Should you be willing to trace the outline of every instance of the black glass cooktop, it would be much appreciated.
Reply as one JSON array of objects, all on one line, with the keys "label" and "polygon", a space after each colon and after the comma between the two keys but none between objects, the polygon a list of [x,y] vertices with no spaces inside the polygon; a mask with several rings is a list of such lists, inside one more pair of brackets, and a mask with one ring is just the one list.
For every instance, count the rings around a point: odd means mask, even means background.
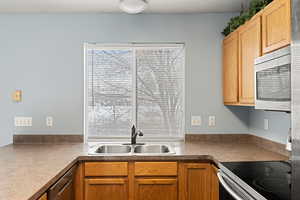
[{"label": "black glass cooktop", "polygon": [[272,161],[270,162],[234,162],[222,163],[224,166],[236,175],[254,189],[267,199],[270,200],[291,200],[290,194],[291,190],[291,166],[289,162],[279,161]]}]

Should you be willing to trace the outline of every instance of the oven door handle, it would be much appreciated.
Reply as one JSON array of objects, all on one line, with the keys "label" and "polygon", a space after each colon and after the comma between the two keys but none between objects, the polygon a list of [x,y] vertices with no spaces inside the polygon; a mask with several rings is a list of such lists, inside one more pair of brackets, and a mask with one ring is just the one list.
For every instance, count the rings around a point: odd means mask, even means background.
[{"label": "oven door handle", "polygon": [[245,200],[242,198],[237,194],[236,195],[236,191],[235,193],[226,182],[223,177],[220,171],[217,173],[217,176],[219,180],[219,181],[222,185],[232,197],[233,197],[237,200]]}]

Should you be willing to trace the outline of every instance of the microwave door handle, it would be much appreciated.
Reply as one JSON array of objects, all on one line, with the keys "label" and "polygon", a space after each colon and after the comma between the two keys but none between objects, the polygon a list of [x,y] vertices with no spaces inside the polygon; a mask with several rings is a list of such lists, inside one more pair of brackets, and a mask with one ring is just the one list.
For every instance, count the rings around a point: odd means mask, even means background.
[{"label": "microwave door handle", "polygon": [[231,189],[228,185],[223,178],[220,171],[219,173],[218,171],[217,176],[219,180],[219,181],[222,185],[232,197],[233,197],[237,200],[245,200],[242,198]]}]

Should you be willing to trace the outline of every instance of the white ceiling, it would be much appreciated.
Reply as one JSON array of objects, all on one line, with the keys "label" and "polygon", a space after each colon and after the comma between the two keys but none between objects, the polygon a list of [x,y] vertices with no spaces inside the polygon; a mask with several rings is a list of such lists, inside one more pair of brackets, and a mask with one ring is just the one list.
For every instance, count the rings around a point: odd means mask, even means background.
[{"label": "white ceiling", "polygon": [[[108,13],[113,12],[121,12],[118,6],[119,4],[119,0],[0,0],[0,13],[33,12],[104,12]],[[239,11],[242,3],[248,0],[148,0],[149,6],[146,12],[149,13],[185,13],[208,12],[232,12]]]}]

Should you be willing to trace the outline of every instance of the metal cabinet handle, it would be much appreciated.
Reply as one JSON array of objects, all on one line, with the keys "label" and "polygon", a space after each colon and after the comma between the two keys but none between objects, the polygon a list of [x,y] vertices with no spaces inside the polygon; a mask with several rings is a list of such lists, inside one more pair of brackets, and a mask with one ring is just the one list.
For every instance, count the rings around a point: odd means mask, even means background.
[{"label": "metal cabinet handle", "polygon": [[225,189],[229,192],[231,196],[235,198],[237,200],[245,200],[242,198],[231,189],[228,185],[223,178],[220,171],[219,173],[218,171],[217,176],[219,180],[219,181]]}]

